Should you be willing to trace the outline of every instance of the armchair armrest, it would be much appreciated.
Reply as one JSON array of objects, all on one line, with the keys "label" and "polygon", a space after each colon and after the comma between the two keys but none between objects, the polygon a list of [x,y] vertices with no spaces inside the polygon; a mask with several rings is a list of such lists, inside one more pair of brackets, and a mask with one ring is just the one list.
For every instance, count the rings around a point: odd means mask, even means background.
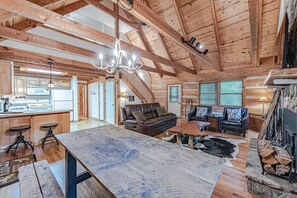
[{"label": "armchair armrest", "polygon": [[194,115],[196,111],[196,110],[195,106],[188,114],[188,117],[190,117]]}]

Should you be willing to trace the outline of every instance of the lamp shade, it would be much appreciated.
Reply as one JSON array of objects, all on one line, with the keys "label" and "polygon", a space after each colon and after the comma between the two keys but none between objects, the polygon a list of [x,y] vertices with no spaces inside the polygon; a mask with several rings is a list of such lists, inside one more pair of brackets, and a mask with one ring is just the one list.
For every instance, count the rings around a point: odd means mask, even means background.
[{"label": "lamp shade", "polygon": [[125,92],[121,94],[120,97],[123,98],[128,98],[129,97],[128,93]]},{"label": "lamp shade", "polygon": [[263,96],[259,98],[259,101],[262,102],[267,102],[268,100],[269,99],[265,96]]}]

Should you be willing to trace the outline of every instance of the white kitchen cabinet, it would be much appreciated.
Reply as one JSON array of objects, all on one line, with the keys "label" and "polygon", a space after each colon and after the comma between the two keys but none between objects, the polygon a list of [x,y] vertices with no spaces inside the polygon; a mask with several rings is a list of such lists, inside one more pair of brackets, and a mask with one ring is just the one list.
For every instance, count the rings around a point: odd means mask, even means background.
[{"label": "white kitchen cabinet", "polygon": [[28,87],[38,87],[39,83],[39,79],[37,78],[27,78],[27,83]]},{"label": "white kitchen cabinet", "polygon": [[27,91],[27,78],[25,77],[16,76],[15,78],[14,91],[15,95],[26,95]]}]

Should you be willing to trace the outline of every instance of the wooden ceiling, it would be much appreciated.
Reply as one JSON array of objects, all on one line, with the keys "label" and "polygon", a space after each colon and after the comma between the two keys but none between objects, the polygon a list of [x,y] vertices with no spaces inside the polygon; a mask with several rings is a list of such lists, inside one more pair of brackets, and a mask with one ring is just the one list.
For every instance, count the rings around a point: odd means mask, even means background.
[{"label": "wooden ceiling", "polygon": [[[281,42],[283,38],[282,34],[277,35],[280,0],[143,0],[145,1],[135,0],[133,10],[124,10],[125,14],[119,17],[121,21],[135,28],[126,34],[130,43],[123,42],[122,46],[128,51],[137,52],[141,58],[141,62],[145,65],[143,69],[148,71],[151,75],[162,77],[166,75],[179,78],[185,78],[189,76],[200,76],[207,73],[211,74],[223,72],[229,72],[251,69],[269,68],[277,67],[281,61]],[[110,15],[115,16],[113,11],[105,6],[100,1],[90,0],[0,0],[0,25],[11,29],[0,28],[1,41],[7,38],[29,43],[36,45],[58,50],[64,50],[71,53],[83,53],[88,57],[94,57],[96,52],[79,49],[72,46],[57,43],[53,44],[45,43],[50,41],[27,34],[22,38],[23,34],[12,30],[26,31],[35,27],[47,23],[56,31],[65,32],[80,39],[110,48],[114,38],[77,22],[75,23],[60,15],[65,15],[90,4]],[[207,55],[201,55],[181,41],[181,36],[187,39],[194,37],[210,51]],[[50,57],[64,63],[56,66],[68,71],[74,67],[90,71],[89,65],[77,62],[73,66],[71,61],[55,57]],[[9,58],[8,54],[16,56],[35,56],[30,52],[26,52],[15,49],[8,49],[3,46],[0,52],[0,58]],[[81,75],[81,71],[73,70],[72,74]],[[94,79],[94,73],[90,72],[88,79]],[[38,56],[45,60],[48,56],[39,54]],[[103,71],[93,71],[97,74],[105,75]],[[126,7],[127,0],[122,0],[122,6]],[[34,60],[31,64],[42,66]],[[31,3],[36,4],[34,11]],[[87,71],[83,78],[88,77]],[[148,25],[141,25],[141,21]],[[108,0],[115,2],[117,0]]]}]

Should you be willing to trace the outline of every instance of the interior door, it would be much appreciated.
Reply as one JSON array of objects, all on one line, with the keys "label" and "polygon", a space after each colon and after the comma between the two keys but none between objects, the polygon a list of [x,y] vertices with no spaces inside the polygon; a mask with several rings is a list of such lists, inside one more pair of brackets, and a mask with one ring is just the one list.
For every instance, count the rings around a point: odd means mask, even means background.
[{"label": "interior door", "polygon": [[87,117],[86,114],[87,113],[86,110],[86,85],[79,84],[78,89],[79,87],[79,94],[78,107],[79,117],[80,121],[81,119],[85,119]]},{"label": "interior door", "polygon": [[106,87],[105,91],[106,99],[106,112],[105,110],[106,116],[106,122],[113,124],[115,124],[115,92],[114,81],[108,81],[110,82],[106,82]]},{"label": "interior door", "polygon": [[179,84],[175,85],[169,85],[168,88],[168,112],[173,113],[177,115],[177,117],[181,117],[181,85],[177,85]]},{"label": "interior door", "polygon": [[99,119],[103,121],[104,121],[104,83],[99,83]]}]

